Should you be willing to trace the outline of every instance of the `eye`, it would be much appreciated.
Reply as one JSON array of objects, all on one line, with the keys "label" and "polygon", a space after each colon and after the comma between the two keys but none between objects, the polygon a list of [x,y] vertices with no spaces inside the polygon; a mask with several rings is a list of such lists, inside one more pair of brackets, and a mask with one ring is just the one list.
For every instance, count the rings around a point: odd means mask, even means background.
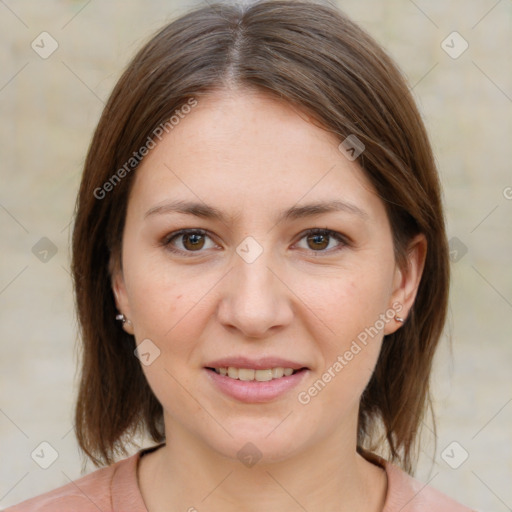
[{"label": "eye", "polygon": [[[340,233],[327,229],[315,228],[307,231],[300,240],[306,239],[307,249],[312,250],[315,252],[334,252],[341,249],[348,244],[347,238]],[[337,244],[331,244],[334,240]]]},{"label": "eye", "polygon": [[173,252],[184,254],[194,252],[201,252],[201,249],[208,249],[216,246],[212,241],[210,247],[206,242],[207,239],[211,239],[205,230],[198,229],[183,229],[166,236],[161,243]]}]

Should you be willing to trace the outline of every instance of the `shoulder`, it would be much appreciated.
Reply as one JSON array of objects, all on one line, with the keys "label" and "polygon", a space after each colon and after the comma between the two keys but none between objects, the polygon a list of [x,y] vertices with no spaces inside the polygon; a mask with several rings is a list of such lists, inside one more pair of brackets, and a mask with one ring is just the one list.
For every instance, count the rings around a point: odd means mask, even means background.
[{"label": "shoulder", "polygon": [[138,453],[107,467],[104,467],[60,487],[35,497],[26,500],[3,511],[6,512],[59,512],[73,510],[73,512],[97,512],[101,510],[105,512],[117,509],[116,504],[119,494],[137,493],[138,489],[136,481],[136,464],[140,453]]},{"label": "shoulder", "polygon": [[388,490],[385,504],[383,512],[429,512],[433,510],[437,512],[475,512],[471,509],[461,504],[434,488],[415,479],[402,470],[397,466],[386,461],[383,461],[388,479]]}]

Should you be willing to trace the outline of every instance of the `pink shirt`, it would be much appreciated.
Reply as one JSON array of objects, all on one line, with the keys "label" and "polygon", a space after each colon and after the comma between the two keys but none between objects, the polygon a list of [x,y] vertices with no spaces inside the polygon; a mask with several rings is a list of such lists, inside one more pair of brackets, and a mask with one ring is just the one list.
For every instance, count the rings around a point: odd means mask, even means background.
[{"label": "pink shirt", "polygon": [[[6,512],[147,512],[138,484],[137,475],[137,465],[141,456],[157,447],[151,447],[140,451],[133,455],[110,466],[99,469],[68,484],[44,494],[31,498],[5,510]],[[381,459],[387,474],[388,488],[383,512],[472,512],[470,509],[458,503],[435,489],[416,480],[403,471],[399,467]]]}]

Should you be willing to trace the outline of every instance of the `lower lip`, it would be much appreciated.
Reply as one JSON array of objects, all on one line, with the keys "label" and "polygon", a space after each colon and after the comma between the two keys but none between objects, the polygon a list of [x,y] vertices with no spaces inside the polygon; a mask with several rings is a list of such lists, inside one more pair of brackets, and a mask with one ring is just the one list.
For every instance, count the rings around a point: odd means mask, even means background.
[{"label": "lower lip", "polygon": [[244,381],[221,375],[211,370],[205,369],[208,376],[217,388],[225,394],[241,402],[250,403],[259,403],[271,401],[283,395],[299,384],[303,379],[309,370],[303,369],[289,376],[284,376],[280,378],[262,382],[258,381]]}]

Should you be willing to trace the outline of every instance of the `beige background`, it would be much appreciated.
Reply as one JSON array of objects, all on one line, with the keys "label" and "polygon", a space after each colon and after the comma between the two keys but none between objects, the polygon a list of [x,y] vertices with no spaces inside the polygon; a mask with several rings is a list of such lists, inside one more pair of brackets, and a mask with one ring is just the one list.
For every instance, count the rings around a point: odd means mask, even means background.
[{"label": "beige background", "polygon": [[[69,226],[82,165],[92,131],[106,99],[122,69],[137,48],[162,24],[188,9],[193,3],[174,1],[56,1],[0,0],[0,227],[1,231],[0,314],[1,357],[0,362],[0,509],[80,477],[80,460],[72,430],[72,410],[75,390],[76,334],[69,270]],[[432,137],[444,187],[450,238],[455,237],[450,321],[453,351],[451,356],[446,339],[436,358],[435,386],[438,421],[437,451],[433,463],[429,445],[425,443],[417,477],[480,511],[512,511],[512,343],[512,228],[512,0],[435,0],[339,1],[339,5],[388,49],[408,77]],[[51,444],[59,458],[47,469],[40,468],[30,456],[43,440]],[[31,42],[45,30],[58,42],[58,49],[45,60],[31,48]],[[440,45],[455,30],[470,44],[460,58],[451,58]],[[45,236],[58,252],[43,262],[31,250]],[[452,53],[462,48],[463,41],[450,36],[447,41]],[[469,458],[456,469],[462,458],[466,450]]]}]

